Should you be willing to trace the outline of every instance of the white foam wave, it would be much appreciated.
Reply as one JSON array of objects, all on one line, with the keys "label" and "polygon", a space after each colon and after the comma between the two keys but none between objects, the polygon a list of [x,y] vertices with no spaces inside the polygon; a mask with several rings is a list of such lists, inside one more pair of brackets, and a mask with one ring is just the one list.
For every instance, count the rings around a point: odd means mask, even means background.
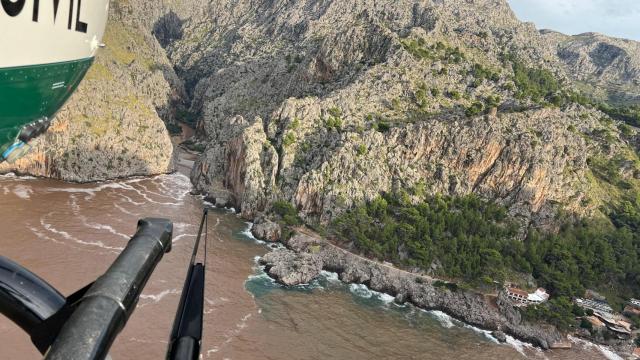
[{"label": "white foam wave", "polygon": [[80,207],[78,203],[77,202],[77,197],[73,194],[71,195],[70,196],[69,203],[71,207],[74,214],[78,214],[80,211]]},{"label": "white foam wave", "polygon": [[135,213],[134,213],[124,208],[118,204],[116,203],[114,203],[113,206],[125,214],[130,215],[136,217],[137,217],[141,214]]},{"label": "white foam wave", "polygon": [[69,201],[73,214],[79,218],[84,226],[96,230],[106,231],[112,234],[123,238],[128,240],[131,236],[118,232],[116,229],[109,225],[105,224],[96,223],[89,221],[87,217],[81,214],[81,210],[76,197],[74,194],[72,194]]},{"label": "white foam wave", "polygon": [[258,279],[263,280],[267,280],[272,283],[275,284],[276,282],[276,280],[269,276],[266,272],[262,271],[259,271],[261,272],[255,274],[249,275],[247,281],[256,280]]},{"label": "white foam wave", "polygon": [[69,240],[82,245],[92,246],[97,247],[108,250],[117,251],[121,251],[125,249],[122,247],[115,247],[109,246],[100,241],[90,242],[92,241],[84,241],[77,238],[68,233],[68,232],[56,229],[54,226],[45,222],[43,217],[40,222],[43,228],[50,232],[63,237],[64,239]]},{"label": "white foam wave", "polygon": [[250,313],[245,315],[244,315],[239,323],[236,324],[236,326],[239,330],[243,329],[247,327],[247,322],[252,316],[252,314]]},{"label": "white foam wave", "polygon": [[[447,328],[451,328],[457,325],[462,325],[463,328],[469,329],[481,335],[493,343],[499,344],[500,342],[492,335],[492,331],[481,329],[472,325],[459,321],[444,312],[434,310],[428,312],[437,318],[442,325]],[[535,351],[536,350],[535,346],[529,343],[518,340],[511,336],[506,335],[506,343],[512,347],[523,356],[527,356],[525,350]]]},{"label": "white foam wave", "polygon": [[170,295],[180,295],[181,293],[180,289],[170,289],[162,291],[158,294],[143,294],[139,296],[140,300],[145,301],[146,299],[146,302],[138,304],[140,308],[148,305],[158,303],[164,298]]},{"label": "white foam wave", "polygon": [[118,193],[118,196],[122,198],[127,203],[131,204],[135,206],[140,206],[146,204],[143,202],[137,202],[135,201],[130,197],[121,193]]},{"label": "white foam wave", "polygon": [[[357,296],[368,299],[374,298],[386,304],[390,304],[395,301],[395,297],[388,294],[369,289],[366,285],[362,284],[350,284],[349,289],[351,293]],[[334,273],[328,273],[334,279],[339,281],[338,275]]]},{"label": "white foam wave", "polygon": [[86,217],[82,216],[80,216],[80,218],[83,224],[84,225],[92,229],[106,231],[112,234],[125,239],[130,239],[130,236],[127,235],[119,232],[111,226],[109,225],[90,222],[88,221]]},{"label": "white foam wave", "polygon": [[175,222],[177,223],[174,223],[174,229],[178,231],[183,231],[188,228],[193,228],[197,227],[197,225],[192,223],[179,222]]},{"label": "white foam wave", "polygon": [[370,298],[373,297],[373,293],[366,285],[360,284],[350,284],[349,287],[351,293],[360,297],[366,298]]},{"label": "white foam wave", "polygon": [[147,340],[133,337],[129,338],[129,341],[146,344],[155,344],[159,343],[168,344],[168,341],[164,340],[148,340]]},{"label": "white foam wave", "polygon": [[71,243],[58,240],[45,234],[35,227],[27,226],[27,227],[32,233],[36,235],[36,237],[42,240],[49,241],[53,243],[66,246],[76,250],[83,251],[89,251],[88,249],[79,247],[71,244]]},{"label": "white foam wave", "polygon": [[[45,189],[49,192],[81,193],[86,194],[85,200],[89,200],[95,197],[96,193],[110,189],[117,189],[130,191],[138,195],[148,203],[166,206],[178,206],[182,205],[182,201],[189,192],[190,184],[188,177],[181,174],[173,174],[171,175],[163,175],[152,178],[147,178],[143,177],[120,181],[100,183],[96,186],[92,187],[52,187]],[[144,181],[158,181],[157,184],[167,192],[162,193],[151,191],[142,183]],[[124,194],[117,194],[121,197],[131,203],[138,206],[145,203],[137,202],[130,197]],[[176,200],[179,202],[173,202],[159,201],[149,196],[149,195]]]},{"label": "white foam wave", "polygon": [[[147,193],[128,184],[124,185],[121,186],[124,186],[126,190],[129,190],[134,192],[144,199],[149,203],[165,206],[179,206],[183,205],[182,202],[171,202],[157,201],[151,198]],[[175,199],[178,200],[180,199]]]},{"label": "white foam wave", "polygon": [[31,195],[33,192],[32,188],[30,186],[24,185],[18,184],[20,185],[16,185],[13,189],[13,193],[17,196],[22,199],[30,199]]},{"label": "white foam wave", "polygon": [[375,294],[378,298],[378,299],[387,304],[390,304],[394,302],[395,301],[395,297],[385,293],[376,292]]},{"label": "white foam wave", "polygon": [[526,343],[516,339],[511,336],[507,335],[506,338],[506,342],[512,347],[519,353],[524,356],[528,356],[525,352],[525,348],[533,348],[533,345]]},{"label": "white foam wave", "polygon": [[214,346],[214,347],[208,350],[207,349],[206,356],[209,357],[213,354],[217,353],[219,350],[220,349],[216,346]]},{"label": "white foam wave", "polygon": [[253,227],[253,223],[249,222],[246,222],[247,228],[246,228],[240,233],[243,235],[259,244],[266,244],[266,242],[258,239],[253,235],[251,231]]},{"label": "white foam wave", "polygon": [[81,193],[88,195],[84,198],[88,200],[94,198],[95,194],[106,189],[123,189],[127,190],[131,186],[115,182],[111,183],[103,183],[97,186],[90,188],[73,187],[65,188],[54,188],[52,187],[46,188],[46,191],[51,192]]},{"label": "white foam wave", "polygon": [[181,173],[174,173],[172,174],[166,174],[157,176],[153,179],[159,180],[158,185],[168,191],[171,192],[171,191],[178,192],[185,195],[189,193],[192,189],[192,185],[191,181],[189,177]]},{"label": "white foam wave", "polygon": [[337,273],[333,272],[326,271],[322,270],[320,275],[330,282],[341,282]]},{"label": "white foam wave", "polygon": [[9,173],[0,175],[0,179],[9,179],[13,181],[20,180],[34,180],[38,178],[31,176],[17,176],[15,173],[11,172]]},{"label": "white foam wave", "polygon": [[605,346],[599,345],[597,345],[598,350],[608,359],[611,360],[624,360],[622,357],[618,355],[609,348]]},{"label": "white foam wave", "polygon": [[592,349],[594,348],[601,352],[607,359],[612,360],[623,360],[623,358],[618,355],[613,351],[609,348],[605,346],[596,344],[582,339],[571,336],[568,336],[569,341],[575,344],[581,345],[584,349]]},{"label": "white foam wave", "polygon": [[174,244],[178,243],[181,239],[186,237],[190,237],[194,238],[197,237],[197,234],[179,234],[181,235],[174,236],[172,240],[173,245]]},{"label": "white foam wave", "polygon": [[451,328],[455,326],[454,321],[453,323],[453,318],[447,314],[441,311],[435,310],[430,310],[432,311],[427,311],[430,315],[436,319],[443,327],[447,328]]}]

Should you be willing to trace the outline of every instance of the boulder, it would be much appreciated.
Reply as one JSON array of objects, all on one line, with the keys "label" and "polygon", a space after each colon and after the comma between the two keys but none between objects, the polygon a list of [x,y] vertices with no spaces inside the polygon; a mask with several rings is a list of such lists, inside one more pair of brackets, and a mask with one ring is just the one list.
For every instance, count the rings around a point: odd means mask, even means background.
[{"label": "boulder", "polygon": [[308,254],[299,254],[287,249],[276,249],[264,256],[259,262],[266,267],[265,270],[270,276],[280,283],[287,286],[294,286],[308,283],[320,274],[322,270],[322,262],[318,257]]},{"label": "boulder", "polygon": [[276,242],[280,240],[281,236],[281,230],[280,225],[274,222],[264,218],[256,220],[251,230],[252,234],[258,239],[270,242]]}]

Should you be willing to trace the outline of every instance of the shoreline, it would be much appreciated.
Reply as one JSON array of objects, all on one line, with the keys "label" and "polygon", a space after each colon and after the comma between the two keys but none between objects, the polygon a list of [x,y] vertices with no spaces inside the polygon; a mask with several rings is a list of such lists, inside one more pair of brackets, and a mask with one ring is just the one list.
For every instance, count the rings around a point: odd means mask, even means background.
[{"label": "shoreline", "polygon": [[[249,226],[244,232],[258,242],[266,244],[270,251],[258,260],[258,264],[262,265],[265,274],[281,285],[288,287],[308,284],[326,272],[336,274],[341,282],[347,285],[363,285],[370,291],[393,297],[397,305],[409,304],[422,311],[438,311],[463,324],[485,334],[500,343],[505,344],[515,340],[529,345],[542,351],[553,350],[571,350],[575,345],[586,344],[597,349],[608,359],[634,358],[627,348],[596,342],[577,333],[560,333],[553,325],[545,323],[530,323],[524,320],[516,307],[500,293],[497,297],[470,290],[458,288],[453,291],[442,285],[434,286],[435,282],[448,283],[447,281],[409,272],[395,267],[391,264],[381,263],[344,249],[303,226],[293,229],[293,234],[288,240],[268,238],[269,232],[255,233],[256,226],[265,224],[260,221],[246,222]],[[422,278],[426,282],[416,282],[415,278]],[[279,244],[276,248],[267,245]]]},{"label": "shoreline", "polygon": [[295,229],[294,234],[289,240],[280,241],[286,248],[273,249],[259,260],[261,265],[265,266],[265,273],[285,286],[293,286],[310,282],[324,271],[337,273],[341,281],[347,284],[361,284],[374,291],[393,296],[396,303],[409,303],[420,309],[428,311],[440,311],[457,320],[481,330],[488,331],[501,342],[504,334],[546,350],[566,348],[570,341],[552,326],[548,324],[534,324],[525,322],[518,311],[507,300],[500,297],[494,298],[468,290],[448,288],[438,284],[439,280],[409,272],[368,259],[343,249],[307,230]]}]

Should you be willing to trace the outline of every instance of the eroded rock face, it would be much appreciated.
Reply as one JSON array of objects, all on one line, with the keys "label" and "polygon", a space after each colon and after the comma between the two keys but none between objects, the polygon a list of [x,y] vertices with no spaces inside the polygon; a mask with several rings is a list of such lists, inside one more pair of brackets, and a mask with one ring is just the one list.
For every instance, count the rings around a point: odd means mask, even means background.
[{"label": "eroded rock face", "polygon": [[209,195],[216,199],[220,197],[230,200],[232,204],[245,218],[252,219],[258,213],[265,210],[270,201],[272,192],[275,187],[278,162],[278,157],[276,151],[268,140],[262,126],[262,122],[258,117],[251,126],[241,117],[235,117],[228,124],[229,129],[225,134],[225,140],[210,146],[202,157],[197,160],[191,174],[191,179],[198,189],[206,188]]},{"label": "eroded rock face", "polygon": [[[511,114],[495,118],[487,118],[434,120],[391,130],[384,134],[371,130],[360,135],[346,134],[328,145],[332,155],[327,157],[316,167],[306,170],[292,187],[293,198],[299,210],[307,216],[320,216],[321,220],[329,220],[343,208],[359,202],[372,200],[382,191],[412,188],[422,183],[427,192],[461,195],[473,192],[508,205],[514,215],[528,217],[532,215],[541,221],[553,212],[548,203],[563,201],[568,208],[585,211],[580,205],[582,198],[581,173],[586,167],[588,146],[581,137],[567,130],[567,123],[572,121],[568,113],[555,110],[541,110],[518,114]],[[282,172],[302,172],[299,165],[282,166]],[[576,169],[577,173],[569,173],[567,169]],[[564,201],[575,196],[574,202]],[[364,145],[364,152],[358,149]]]}]

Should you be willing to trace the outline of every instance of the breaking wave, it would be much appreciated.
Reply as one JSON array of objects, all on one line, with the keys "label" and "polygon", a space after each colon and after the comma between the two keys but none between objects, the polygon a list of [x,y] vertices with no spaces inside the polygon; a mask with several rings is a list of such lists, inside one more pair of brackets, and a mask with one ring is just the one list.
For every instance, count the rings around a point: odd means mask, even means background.
[{"label": "breaking wave", "polygon": [[599,351],[605,357],[610,360],[623,360],[623,358],[618,355],[609,348],[605,346],[592,343],[588,341],[571,336],[568,336],[568,339],[573,343],[581,346],[586,349],[595,349]]}]

